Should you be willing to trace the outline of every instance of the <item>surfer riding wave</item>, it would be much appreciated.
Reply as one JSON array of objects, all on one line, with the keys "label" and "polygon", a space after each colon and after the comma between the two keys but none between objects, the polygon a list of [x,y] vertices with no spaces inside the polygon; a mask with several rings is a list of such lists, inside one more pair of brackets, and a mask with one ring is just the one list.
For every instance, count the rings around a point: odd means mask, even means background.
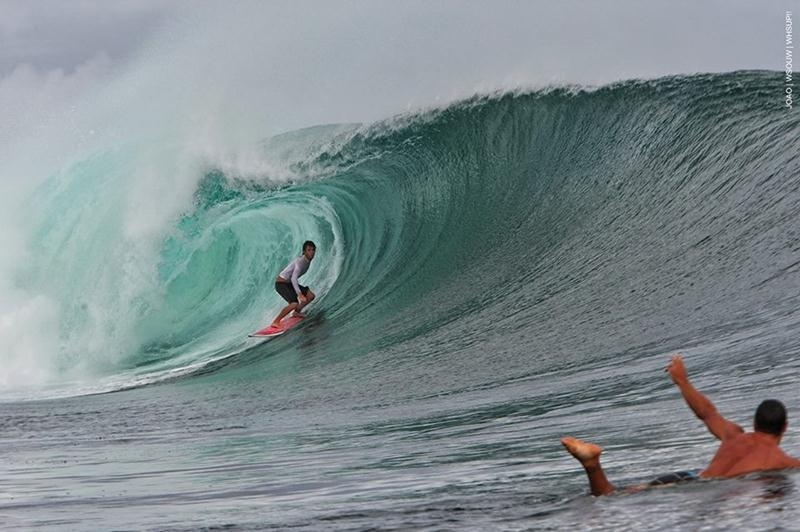
[{"label": "surfer riding wave", "polygon": [[299,278],[306,273],[315,255],[316,247],[315,243],[311,241],[305,241],[302,247],[302,254],[290,262],[280,273],[276,278],[275,287],[276,292],[288,303],[280,312],[270,326],[278,328],[282,319],[292,312],[298,317],[305,317],[301,310],[315,299],[315,294],[308,287],[299,284]]}]

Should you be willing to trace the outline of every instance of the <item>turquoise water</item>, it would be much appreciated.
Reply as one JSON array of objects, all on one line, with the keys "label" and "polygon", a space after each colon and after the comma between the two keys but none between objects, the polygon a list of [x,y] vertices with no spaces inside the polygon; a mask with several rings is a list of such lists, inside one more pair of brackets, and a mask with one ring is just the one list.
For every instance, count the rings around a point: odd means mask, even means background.
[{"label": "turquoise water", "polygon": [[[11,280],[52,333],[31,359],[9,350],[5,357],[0,517],[10,530],[36,526],[75,529],[194,529],[199,527],[333,529],[628,529],[706,526],[724,528],[790,527],[797,518],[794,472],[680,487],[602,499],[589,498],[584,474],[557,442],[565,433],[589,439],[606,447],[605,463],[612,479],[631,484],[673,470],[703,467],[715,446],[663,373],[670,352],[681,350],[699,387],[710,394],[724,414],[745,425],[765,394],[784,400],[792,413],[800,358],[798,295],[800,284],[800,157],[796,148],[800,119],[781,108],[779,72],[739,72],[623,82],[594,89],[569,87],[483,96],[373,124],[323,125],[267,139],[258,149],[267,163],[258,171],[235,171],[213,160],[194,161],[182,188],[161,177],[184,172],[172,143],[121,143],[71,159],[26,200],[28,255]],[[320,295],[301,328],[259,345],[245,336],[268,322],[281,306],[271,281],[307,238],[316,241],[319,250],[305,281]],[[783,446],[800,456],[800,444],[790,428]]]}]

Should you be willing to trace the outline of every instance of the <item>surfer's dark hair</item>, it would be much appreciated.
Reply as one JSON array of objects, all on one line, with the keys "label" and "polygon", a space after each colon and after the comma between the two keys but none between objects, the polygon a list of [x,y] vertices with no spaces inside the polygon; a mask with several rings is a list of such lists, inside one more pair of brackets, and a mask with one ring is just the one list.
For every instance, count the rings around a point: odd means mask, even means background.
[{"label": "surfer's dark hair", "polygon": [[310,247],[316,249],[316,246],[314,242],[309,240],[303,243],[302,251],[303,253],[307,250],[306,249]]},{"label": "surfer's dark hair", "polygon": [[780,435],[785,431],[787,420],[787,415],[785,406],[779,401],[772,399],[764,401],[759,405],[755,414],[754,427],[756,431],[776,435]]}]

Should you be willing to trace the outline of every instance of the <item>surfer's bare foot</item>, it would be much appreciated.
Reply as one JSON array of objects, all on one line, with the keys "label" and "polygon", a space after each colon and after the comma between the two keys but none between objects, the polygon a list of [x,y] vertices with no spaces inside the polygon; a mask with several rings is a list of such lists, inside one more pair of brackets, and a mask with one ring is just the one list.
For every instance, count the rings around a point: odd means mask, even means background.
[{"label": "surfer's bare foot", "polygon": [[304,318],[307,316],[303,313],[295,311],[293,314],[296,317],[300,318]]},{"label": "surfer's bare foot", "polygon": [[567,436],[561,439],[562,444],[572,456],[576,458],[581,464],[586,465],[593,464],[599,462],[599,457],[603,449],[598,445]]}]

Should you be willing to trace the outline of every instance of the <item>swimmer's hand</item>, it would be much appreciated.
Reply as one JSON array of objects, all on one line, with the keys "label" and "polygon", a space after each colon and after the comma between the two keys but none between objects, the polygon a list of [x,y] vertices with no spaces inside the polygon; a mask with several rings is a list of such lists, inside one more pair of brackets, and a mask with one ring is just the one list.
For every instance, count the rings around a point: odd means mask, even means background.
[{"label": "swimmer's hand", "polygon": [[667,371],[675,384],[680,384],[688,381],[688,375],[681,355],[676,353],[671,358],[670,362],[666,368]]}]

